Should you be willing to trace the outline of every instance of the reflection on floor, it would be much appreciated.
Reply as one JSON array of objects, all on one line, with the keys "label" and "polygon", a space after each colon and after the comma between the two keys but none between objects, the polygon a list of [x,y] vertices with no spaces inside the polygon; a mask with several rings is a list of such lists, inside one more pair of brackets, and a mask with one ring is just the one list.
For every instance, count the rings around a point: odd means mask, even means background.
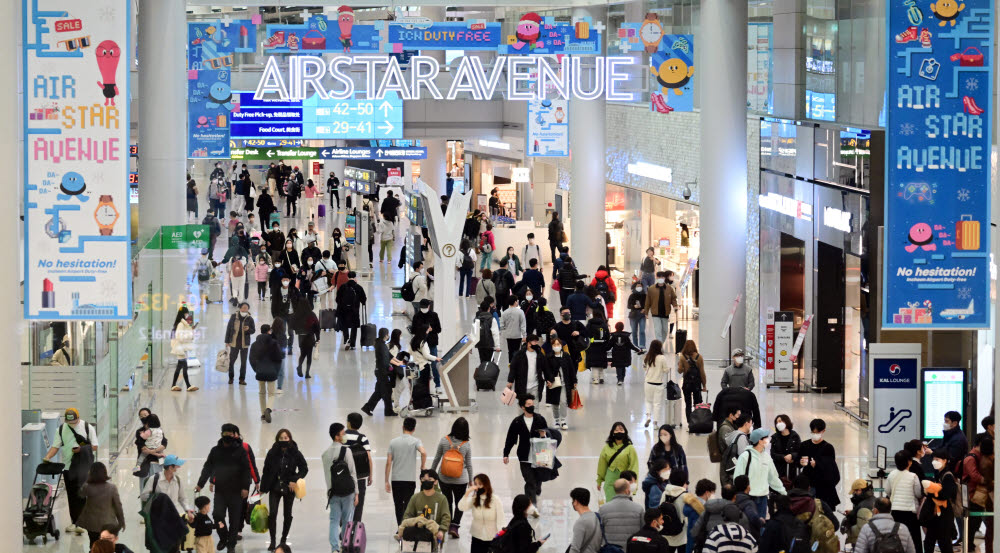
[{"label": "reflection on floor", "polygon": [[[322,334],[310,381],[296,377],[292,363],[298,361],[298,347],[286,364],[284,393],[276,399],[273,424],[261,422],[255,382],[248,368],[248,386],[227,385],[226,376],[211,370],[232,308],[225,302],[198,311],[195,317],[204,331],[196,347],[204,366],[192,374],[192,383],[202,388],[196,392],[171,392],[167,381],[156,389],[152,409],[159,415],[172,452],[187,461],[179,473],[192,504],[194,484],[207,454],[218,438],[221,423],[235,422],[256,453],[260,465],[279,428],[290,428],[310,467],[308,496],[296,504],[290,542],[297,551],[330,551],[327,541],[328,518],[319,456],[329,445],[328,427],[359,408],[372,391],[374,355],[371,351],[344,351],[342,336],[331,332]],[[568,415],[569,428],[558,454],[564,465],[558,480],[545,484],[539,507],[542,514],[540,534],[553,533],[542,551],[563,551],[568,543],[575,515],[569,505],[568,492],[577,485],[596,490],[597,457],[613,421],[624,421],[643,460],[656,437],[654,428],[642,428],[642,365],[637,359],[627,374],[625,386],[615,386],[613,376],[603,385],[591,385],[587,376],[578,385],[585,407]],[[868,458],[866,431],[833,406],[834,397],[761,390],[765,424],[779,413],[788,413],[801,431],[814,416],[828,420],[827,440],[837,447],[844,488],[861,475]],[[477,393],[479,412],[466,414],[473,432],[472,447],[475,472],[487,472],[507,512],[513,496],[521,492],[522,480],[515,464],[502,464],[502,449],[507,426],[518,410],[500,404],[497,393]],[[398,550],[389,537],[395,531],[392,502],[382,480],[387,442],[400,433],[402,419],[382,417],[380,406],[374,417],[366,417],[363,429],[373,444],[376,462],[374,487],[369,489],[364,512],[370,553]],[[378,264],[377,253],[373,278],[362,283],[369,296],[369,315],[376,326],[405,329],[406,323],[402,317],[392,318],[394,307],[390,287],[401,285],[402,275],[395,262]],[[115,467],[114,478],[123,500],[128,526],[121,541],[136,551],[143,551],[143,526],[139,525],[137,479],[131,476],[135,450],[126,448]],[[682,430],[677,436],[687,452],[692,484],[703,477],[718,481],[718,467],[709,462],[704,436],[690,436]],[[433,455],[434,448],[458,414],[439,414],[418,420],[416,434]],[[29,550],[48,551],[84,551],[87,537],[70,535]],[[247,527],[239,549],[243,551],[265,551],[267,535],[251,534]],[[269,301],[258,301],[252,292],[250,303],[258,324],[270,322]],[[467,523],[458,541],[447,546],[449,553],[468,552],[470,539]],[[451,323],[469,327],[475,309],[474,300],[462,300],[462,320]],[[708,366],[710,397],[719,391],[720,369]],[[58,499],[57,521],[62,528],[69,523],[64,499]],[[319,219],[324,244],[330,237],[326,222]],[[680,322],[696,338],[696,323]],[[505,353],[500,362],[505,379],[507,358]],[[558,295],[550,292],[550,299],[557,305]],[[542,415],[551,416],[547,407],[541,409]]]}]

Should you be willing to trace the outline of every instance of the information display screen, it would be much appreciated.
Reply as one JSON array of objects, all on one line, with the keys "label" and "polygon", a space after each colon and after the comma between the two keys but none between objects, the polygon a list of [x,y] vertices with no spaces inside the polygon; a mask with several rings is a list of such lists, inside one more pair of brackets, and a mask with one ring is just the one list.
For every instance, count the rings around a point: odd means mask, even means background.
[{"label": "information display screen", "polygon": [[965,419],[965,406],[966,402],[965,385],[965,370],[958,368],[926,368],[922,374],[922,438],[925,440],[943,438],[943,415],[950,411],[957,411]]},{"label": "information display screen", "polygon": [[463,347],[463,346],[469,342],[470,338],[468,335],[464,335],[451,349],[442,356],[442,364],[448,363]]},{"label": "information display screen", "polygon": [[230,134],[232,138],[257,139],[389,139],[402,138],[403,128],[403,101],[393,92],[381,100],[330,99],[324,100],[315,95],[304,101],[287,101],[266,99],[256,100],[253,92],[236,92],[240,109],[231,113]]}]

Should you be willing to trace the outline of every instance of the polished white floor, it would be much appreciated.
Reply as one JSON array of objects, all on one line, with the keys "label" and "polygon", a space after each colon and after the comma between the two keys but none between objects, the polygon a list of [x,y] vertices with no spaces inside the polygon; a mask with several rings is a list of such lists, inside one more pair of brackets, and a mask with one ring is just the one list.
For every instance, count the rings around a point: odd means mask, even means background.
[{"label": "polished white floor", "polygon": [[[226,375],[203,369],[193,374],[192,381],[202,389],[196,392],[169,392],[169,382],[163,382],[155,392],[152,408],[160,417],[170,445],[168,451],[188,461],[179,473],[193,502],[193,486],[209,449],[215,444],[221,423],[235,422],[256,452],[260,467],[278,429],[289,428],[310,464],[309,495],[296,506],[290,542],[298,553],[330,551],[327,539],[328,522],[319,456],[329,444],[328,427],[333,422],[343,422],[347,413],[358,410],[374,388],[372,351],[344,351],[340,335],[324,332],[320,344],[320,360],[313,364],[313,379],[306,381],[295,376],[294,367],[286,369],[285,393],[276,400],[273,424],[260,421],[256,384],[250,372],[248,386],[227,385]],[[625,386],[615,386],[612,370],[605,385],[590,385],[589,376],[583,374],[579,388],[585,407],[569,414],[570,427],[558,455],[564,466],[557,481],[545,484],[540,503],[543,533],[553,532],[543,551],[565,551],[575,515],[569,506],[568,492],[579,485],[596,491],[597,457],[613,421],[624,421],[643,459],[648,453],[656,429],[643,429],[641,371],[629,370]],[[800,429],[814,416],[828,421],[827,439],[837,447],[845,487],[861,474],[868,461],[867,430],[833,407],[834,396],[767,391],[762,406],[765,424],[779,413],[788,413]],[[479,393],[479,412],[464,415],[470,420],[475,472],[487,472],[508,511],[511,499],[523,489],[516,464],[502,464],[502,448],[507,426],[518,410],[501,405],[497,393]],[[384,490],[383,472],[387,442],[400,433],[401,418],[384,419],[379,406],[374,417],[366,417],[362,432],[367,433],[374,447],[377,466],[374,490],[370,490],[365,507],[369,553],[399,550],[389,536],[395,531],[391,498]],[[401,284],[402,276],[394,263],[378,265],[376,248],[376,267],[372,279],[363,282],[369,296],[370,315],[376,325],[406,329],[404,319],[392,316],[391,286]],[[135,451],[128,448],[115,466],[114,478],[123,499],[128,524],[121,541],[141,552],[143,527],[139,525],[137,480],[131,474]],[[206,335],[198,345],[198,354],[210,368],[222,341],[224,326],[231,309],[227,303],[210,305],[195,315]],[[717,480],[717,467],[708,461],[704,436],[690,436],[682,430],[678,438],[687,451],[692,483],[703,477]],[[431,452],[458,414],[441,414],[419,419],[416,434]],[[87,537],[71,535],[56,542],[24,548],[33,551],[85,551]],[[247,528],[240,546],[241,551],[265,551],[267,535],[254,535]],[[259,302],[252,292],[250,302],[258,324],[270,322],[268,301]],[[468,527],[462,527],[461,539],[447,543],[448,552],[469,551]],[[472,300],[467,300],[462,321],[442,321],[467,327],[475,308]],[[710,394],[718,392],[721,369],[709,368]],[[61,527],[68,525],[64,499],[58,500],[58,520]],[[324,236],[330,235],[324,221],[320,221]],[[217,259],[225,251],[220,240]],[[501,363],[506,378],[506,355]]]}]

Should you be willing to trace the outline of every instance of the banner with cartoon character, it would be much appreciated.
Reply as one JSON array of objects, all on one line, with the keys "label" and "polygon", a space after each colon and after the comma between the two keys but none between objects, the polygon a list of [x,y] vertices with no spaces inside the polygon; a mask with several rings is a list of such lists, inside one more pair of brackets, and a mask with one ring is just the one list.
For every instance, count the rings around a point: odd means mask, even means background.
[{"label": "banner with cartoon character", "polygon": [[652,76],[650,99],[650,110],[660,113],[669,113],[673,111],[690,112],[694,109],[694,95],[693,78],[695,70],[694,35],[664,34],[659,41],[657,49],[650,57],[650,69]]},{"label": "banner with cartoon character", "polygon": [[188,157],[229,159],[230,113],[238,107],[234,102],[230,84],[230,75],[236,48],[240,45],[241,31],[246,25],[224,24],[219,21],[188,23]]},{"label": "banner with cartoon character", "polygon": [[528,119],[526,138],[527,142],[526,150],[528,156],[537,157],[567,157],[569,153],[569,138],[568,101],[564,99],[546,99],[540,100],[529,100],[527,109]]},{"label": "banner with cartoon character", "polygon": [[502,55],[531,54],[535,55],[548,54],[600,55],[602,48],[602,33],[605,27],[601,21],[595,22],[588,16],[575,18],[570,22],[557,22],[553,16],[542,17],[532,11],[523,15],[518,22],[514,35],[509,35],[506,40],[506,44],[501,44],[496,51]]},{"label": "banner with cartoon character", "polygon": [[23,0],[23,148],[24,318],[29,319],[58,320],[95,320],[130,319],[132,314],[128,167],[129,163],[129,71],[132,48],[129,40],[130,2],[123,0]]},{"label": "banner with cartoon character", "polygon": [[990,178],[993,30],[993,0],[922,0],[887,3],[888,32],[885,209],[883,327],[897,329],[990,328]]},{"label": "banner with cartoon character", "polygon": [[340,6],[336,21],[329,21],[325,15],[312,15],[304,24],[266,24],[266,38],[263,45],[264,54],[288,53],[315,54],[324,53],[343,53],[347,54],[380,53],[381,32],[386,22],[377,20],[371,24],[355,24],[355,15],[352,8],[345,6]]}]

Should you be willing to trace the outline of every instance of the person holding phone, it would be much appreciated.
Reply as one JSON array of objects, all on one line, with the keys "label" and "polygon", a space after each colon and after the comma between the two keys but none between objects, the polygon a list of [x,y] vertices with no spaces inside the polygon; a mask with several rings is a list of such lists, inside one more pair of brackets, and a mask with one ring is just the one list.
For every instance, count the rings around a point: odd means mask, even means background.
[{"label": "person holding phone", "polygon": [[198,325],[193,320],[193,314],[186,306],[182,306],[179,310],[175,319],[171,344],[171,353],[177,357],[177,363],[173,377],[171,387],[172,392],[182,390],[177,384],[178,378],[182,373],[187,391],[196,391],[200,388],[191,385],[189,378],[187,360],[189,353],[193,348],[194,332]]},{"label": "person holding phone", "polygon": [[534,531],[527,518],[528,514],[534,512],[532,502],[526,494],[520,494],[515,497],[512,503],[512,518],[505,528],[509,550],[521,553],[535,553],[548,539],[548,535],[539,540],[535,540]]},{"label": "person holding phone", "polygon": [[472,519],[471,528],[471,544],[470,553],[487,553],[492,540],[503,526],[504,514],[501,500],[494,495],[490,479],[486,474],[477,474],[461,499],[458,503],[458,509]]}]

